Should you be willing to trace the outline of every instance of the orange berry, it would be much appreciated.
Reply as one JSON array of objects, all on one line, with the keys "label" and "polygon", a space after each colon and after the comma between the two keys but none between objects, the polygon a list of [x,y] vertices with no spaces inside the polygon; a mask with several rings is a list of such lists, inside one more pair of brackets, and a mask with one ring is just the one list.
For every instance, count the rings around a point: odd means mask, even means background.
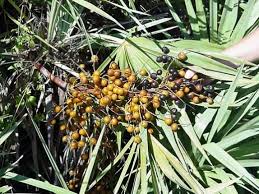
[{"label": "orange berry", "polygon": [[120,86],[122,85],[122,81],[119,79],[117,79],[114,81],[115,85]]},{"label": "orange berry", "polygon": [[110,116],[105,116],[103,119],[104,122],[107,126],[109,124],[111,120]]},{"label": "orange berry", "polygon": [[178,124],[177,123],[173,123],[171,126],[172,131],[176,132],[178,129]]},{"label": "orange berry", "polygon": [[66,129],[66,125],[65,124],[61,124],[63,125],[60,125],[59,129],[61,130],[59,131],[64,131]]},{"label": "orange berry", "polygon": [[136,96],[135,95],[132,99],[132,102],[137,103],[139,102],[139,98]]},{"label": "orange berry", "polygon": [[62,141],[63,143],[67,143],[69,138],[69,137],[70,136],[66,135],[62,137]]},{"label": "orange berry", "polygon": [[78,143],[76,141],[72,141],[70,144],[70,148],[73,149],[77,149],[78,147]]},{"label": "orange berry", "polygon": [[178,74],[181,76],[179,77],[184,77],[185,75],[185,71],[182,69],[178,71]]},{"label": "orange berry", "polygon": [[81,139],[78,143],[78,148],[81,148],[85,146],[85,142],[82,140]]},{"label": "orange berry", "polygon": [[128,79],[129,82],[135,82],[136,80],[136,76],[133,74],[129,76]]},{"label": "orange berry", "polygon": [[96,75],[94,75],[92,79],[94,83],[94,84],[98,84],[101,80],[100,76]]},{"label": "orange berry", "polygon": [[138,119],[140,119],[140,113],[138,112],[133,112],[132,117],[137,120]]},{"label": "orange berry", "polygon": [[75,90],[72,92],[72,96],[74,97],[77,97],[79,92]]},{"label": "orange berry", "polygon": [[91,106],[87,106],[85,109],[85,112],[88,113],[92,113],[93,112],[93,108]]},{"label": "orange berry", "polygon": [[173,122],[173,121],[171,117],[168,117],[164,119],[164,121],[169,127]]},{"label": "orange berry", "polygon": [[112,94],[111,99],[114,101],[116,101],[118,98],[117,94]]},{"label": "orange berry", "polygon": [[198,104],[199,102],[199,97],[195,96],[192,98],[193,103]]},{"label": "orange berry", "polygon": [[139,96],[143,96],[141,97],[146,96],[147,96],[147,91],[145,90],[141,90],[139,94],[141,95]]},{"label": "orange berry", "polygon": [[76,117],[76,113],[77,115],[76,111],[71,111],[69,114],[70,117],[72,118]]},{"label": "orange berry", "polygon": [[87,136],[88,134],[86,130],[84,129],[80,129],[79,132],[80,135],[83,136]]},{"label": "orange berry", "polygon": [[124,71],[125,76],[128,77],[132,74],[130,73],[132,73],[130,68],[126,68]]},{"label": "orange berry", "polygon": [[86,84],[88,81],[86,76],[82,76],[80,77],[80,81],[82,84]]},{"label": "orange berry", "polygon": [[184,92],[181,90],[178,91],[174,94],[179,98],[183,98],[184,96]]},{"label": "orange berry", "polygon": [[128,90],[129,88],[130,90],[130,85],[132,85],[128,82],[126,82],[123,86],[123,88]]},{"label": "orange berry", "polygon": [[110,64],[110,68],[114,70],[117,69],[118,69],[118,67],[117,63],[113,62]]},{"label": "orange berry", "polygon": [[117,71],[114,71],[114,75],[117,79],[118,78],[121,76],[121,72],[119,70],[115,70]]},{"label": "orange berry", "polygon": [[198,80],[198,75],[196,74],[194,74],[192,78],[192,80]]},{"label": "orange berry", "polygon": [[75,140],[79,139],[80,136],[78,132],[73,132],[71,136],[71,138]]},{"label": "orange berry", "polygon": [[108,82],[106,79],[102,79],[101,82],[101,86],[103,87],[107,86]]},{"label": "orange berry", "polygon": [[153,107],[156,109],[160,107],[160,102],[153,102]]},{"label": "orange berry", "polygon": [[55,105],[54,111],[55,113],[59,113],[62,109],[61,106],[57,105],[56,107]]},{"label": "orange berry", "polygon": [[142,140],[140,136],[138,135],[137,134],[134,138],[134,142],[138,144],[142,142]]},{"label": "orange berry", "polygon": [[143,128],[147,128],[148,124],[148,122],[147,121],[143,121],[142,120],[141,125]]},{"label": "orange berry", "polygon": [[56,123],[56,119],[52,119],[50,122],[51,125],[55,125]]},{"label": "orange berry", "polygon": [[118,124],[118,120],[116,118],[112,118],[110,122],[112,124],[110,125],[117,126]]},{"label": "orange berry", "polygon": [[94,139],[93,137],[89,139],[89,144],[92,145],[96,145],[97,141],[95,137]]},{"label": "orange berry", "polygon": [[67,104],[71,104],[72,103],[72,99],[70,98],[69,97],[66,101]]},{"label": "orange berry", "polygon": [[152,118],[152,114],[150,112],[146,112],[144,115],[146,120],[151,120]]},{"label": "orange berry", "polygon": [[153,134],[154,131],[153,128],[149,128],[148,131],[149,134]]},{"label": "orange berry", "polygon": [[107,71],[107,75],[110,76],[114,76],[115,71],[114,70],[114,69],[109,68]]},{"label": "orange berry", "polygon": [[100,76],[101,74],[101,72],[97,70],[93,72],[93,76],[94,75]]},{"label": "orange berry", "polygon": [[124,90],[122,88],[118,88],[117,94],[119,95],[123,95],[124,94]]},{"label": "orange berry", "polygon": [[124,100],[125,98],[125,96],[119,95],[118,98],[120,100]]},{"label": "orange berry", "polygon": [[108,69],[107,74],[109,76],[114,76],[114,70],[112,69]]},{"label": "orange berry", "polygon": [[130,114],[126,114],[125,116],[125,120],[128,121],[130,121],[132,119],[132,115]]},{"label": "orange berry", "polygon": [[134,130],[135,133],[139,133],[140,132],[140,128],[139,127],[135,127]]},{"label": "orange berry", "polygon": [[131,125],[127,127],[127,132],[131,133],[134,132],[134,127]]},{"label": "orange berry", "polygon": [[83,160],[87,160],[89,157],[87,153],[83,153],[85,154],[81,154],[81,159]]},{"label": "orange berry", "polygon": [[142,97],[141,96],[140,101],[145,104],[148,103],[149,100],[148,99],[145,95],[144,97]]}]

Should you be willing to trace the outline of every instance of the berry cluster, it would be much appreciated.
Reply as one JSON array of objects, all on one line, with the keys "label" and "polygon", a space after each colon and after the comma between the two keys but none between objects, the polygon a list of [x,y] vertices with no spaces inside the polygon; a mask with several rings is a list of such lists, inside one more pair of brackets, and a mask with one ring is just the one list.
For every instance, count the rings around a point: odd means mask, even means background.
[{"label": "berry cluster", "polygon": [[[66,102],[63,106],[57,105],[54,109],[55,114],[62,117],[59,127],[60,131],[64,134],[62,140],[70,150],[76,152],[80,157],[77,159],[83,164],[87,164],[89,148],[97,143],[98,135],[101,126],[106,125],[106,131],[111,132],[119,125],[123,125],[129,134],[134,134],[134,143],[141,143],[141,137],[138,135],[141,130],[146,130],[150,134],[154,133],[156,129],[156,123],[158,119],[156,110],[164,108],[169,112],[163,118],[165,124],[171,127],[173,132],[177,132],[180,128],[178,121],[181,115],[177,108],[189,102],[198,103],[205,101],[211,105],[213,102],[214,88],[210,85],[204,86],[204,79],[195,73],[189,80],[185,78],[186,69],[177,69],[170,65],[166,71],[160,69],[155,72],[148,72],[144,67],[138,72],[140,76],[138,76],[129,68],[121,71],[116,63],[112,62],[107,72],[103,74],[99,71],[95,71],[91,74],[88,72],[80,72],[80,80],[72,76],[69,80],[69,87]],[[170,50],[163,46],[164,55],[161,58],[163,63],[168,63],[172,58],[167,55]],[[79,183],[72,178],[69,182],[69,188],[74,189]],[[169,108],[168,104],[174,104],[174,108]],[[53,119],[50,123],[54,124],[57,122]]]}]

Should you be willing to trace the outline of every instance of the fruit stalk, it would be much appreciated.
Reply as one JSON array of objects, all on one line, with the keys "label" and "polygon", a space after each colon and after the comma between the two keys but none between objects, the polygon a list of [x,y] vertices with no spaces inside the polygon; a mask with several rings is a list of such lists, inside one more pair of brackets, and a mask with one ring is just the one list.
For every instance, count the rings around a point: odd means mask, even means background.
[{"label": "fruit stalk", "polygon": [[46,77],[56,84],[61,88],[65,90],[67,86],[67,83],[59,78],[60,77],[57,77],[50,73],[43,65],[39,63],[35,63],[34,65],[36,68],[37,69]]}]

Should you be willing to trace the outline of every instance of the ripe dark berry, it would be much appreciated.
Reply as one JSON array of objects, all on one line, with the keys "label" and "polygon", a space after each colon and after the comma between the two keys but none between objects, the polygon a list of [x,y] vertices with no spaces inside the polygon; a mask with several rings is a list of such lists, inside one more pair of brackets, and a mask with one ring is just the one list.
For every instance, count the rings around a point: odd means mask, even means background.
[{"label": "ripe dark berry", "polygon": [[208,91],[204,90],[203,93],[203,95],[207,96],[208,95]]},{"label": "ripe dark berry", "polygon": [[178,76],[178,72],[176,71],[175,70],[172,74],[172,76],[177,77]]},{"label": "ripe dark berry", "polygon": [[168,81],[174,81],[174,77],[170,75],[168,78]]},{"label": "ripe dark berry", "polygon": [[187,94],[187,96],[190,100],[191,99],[194,97],[194,93],[192,92],[191,92]]},{"label": "ripe dark berry", "polygon": [[180,85],[177,85],[177,84],[172,88],[175,90],[179,90],[180,89]]},{"label": "ripe dark berry", "polygon": [[161,94],[160,97],[161,100],[165,100],[166,98],[167,97],[163,94]]},{"label": "ripe dark berry", "polygon": [[195,88],[197,92],[201,92],[203,88],[204,87],[200,84],[197,84],[195,87]]},{"label": "ripe dark berry", "polygon": [[168,49],[169,48],[165,46],[162,48],[162,52],[166,54],[167,54],[171,51]]},{"label": "ripe dark berry", "polygon": [[146,79],[141,83],[145,86],[147,86],[149,83],[150,82]]},{"label": "ripe dark berry", "polygon": [[214,87],[212,85],[208,85],[206,89],[208,92],[214,92]]},{"label": "ripe dark berry", "polygon": [[167,57],[167,61],[169,64],[172,60],[172,57],[170,56]]},{"label": "ripe dark berry", "polygon": [[181,116],[181,113],[179,112],[175,113],[177,114],[172,114],[171,116],[174,121],[178,121]]},{"label": "ripe dark berry", "polygon": [[167,63],[168,61],[168,56],[166,55],[162,55],[162,59],[163,63]]},{"label": "ripe dark berry", "polygon": [[172,96],[171,96],[173,100],[177,100],[179,98],[177,96],[173,94]]},{"label": "ripe dark berry", "polygon": [[127,78],[123,76],[122,76],[121,75],[120,80],[123,82],[127,80]]},{"label": "ripe dark berry", "polygon": [[151,87],[153,88],[157,88],[158,86],[158,82],[155,81],[151,83]]},{"label": "ripe dark berry", "polygon": [[183,108],[184,107],[184,103],[180,100],[176,100],[175,103],[179,108]]},{"label": "ripe dark berry", "polygon": [[156,58],[156,62],[161,63],[163,61],[161,56],[159,56]]},{"label": "ripe dark berry", "polygon": [[173,113],[171,114],[175,114],[179,111],[175,108],[172,108],[171,112]]},{"label": "ripe dark berry", "polygon": [[162,70],[160,69],[158,70],[157,71],[157,75],[162,75]]},{"label": "ripe dark berry", "polygon": [[157,79],[157,74],[155,73],[151,73],[150,77],[155,80]]},{"label": "ripe dark berry", "polygon": [[169,73],[172,74],[176,71],[172,66],[170,69],[169,67]]}]

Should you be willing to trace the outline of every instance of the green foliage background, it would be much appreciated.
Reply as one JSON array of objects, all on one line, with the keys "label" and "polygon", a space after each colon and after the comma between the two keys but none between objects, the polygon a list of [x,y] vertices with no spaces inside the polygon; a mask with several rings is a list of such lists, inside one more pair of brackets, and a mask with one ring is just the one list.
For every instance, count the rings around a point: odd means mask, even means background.
[{"label": "green foliage background", "polygon": [[[135,144],[132,137],[128,142],[121,131],[116,131],[118,149],[114,160],[103,169],[98,168],[98,155],[102,154],[100,145],[105,128],[101,131],[97,144],[92,150],[88,166],[85,170],[82,184],[79,193],[87,193],[113,169],[123,162],[110,186],[114,193],[232,193],[257,193],[259,189],[258,172],[259,161],[258,157],[259,117],[258,110],[259,82],[258,65],[220,54],[223,49],[237,42],[256,28],[259,20],[259,0],[237,0],[207,1],[195,0],[169,1],[146,1],[124,0],[112,1],[59,0],[17,2],[10,0],[1,0],[0,64],[0,131],[0,159],[1,163],[0,176],[0,192],[4,193],[16,188],[14,181],[55,193],[74,193],[68,189],[62,173],[65,168],[59,158],[63,154],[60,150],[59,139],[54,135],[53,130],[46,132],[48,128],[40,126],[48,118],[52,105],[48,98],[51,93],[59,95],[58,103],[62,103],[64,94],[33,68],[33,62],[44,60],[46,68],[66,81],[68,75],[78,76],[79,64],[82,60],[89,61],[86,57],[97,54],[102,62],[98,67],[93,67],[89,62],[89,69],[98,68],[103,71],[111,61],[115,60],[122,69],[129,67],[138,72],[142,66],[152,71],[162,68],[155,60],[161,53],[161,47],[165,45],[170,48],[170,54],[175,57],[181,51],[186,51],[188,58],[186,62],[177,65],[189,68],[212,78],[216,87],[220,92],[212,106],[205,103],[197,105],[190,104],[196,111],[187,111],[186,107],[180,109],[182,116],[179,121],[183,129],[179,134],[173,133],[163,122],[159,122],[157,127],[161,133],[155,136],[147,134],[146,130],[141,130],[142,144]],[[19,166],[29,154],[33,162],[25,166],[28,170],[22,170]],[[227,66],[225,60],[239,66],[237,68]],[[30,142],[23,142],[24,137],[30,138]],[[164,112],[156,112],[162,119]],[[28,153],[27,146],[32,153]]]}]

